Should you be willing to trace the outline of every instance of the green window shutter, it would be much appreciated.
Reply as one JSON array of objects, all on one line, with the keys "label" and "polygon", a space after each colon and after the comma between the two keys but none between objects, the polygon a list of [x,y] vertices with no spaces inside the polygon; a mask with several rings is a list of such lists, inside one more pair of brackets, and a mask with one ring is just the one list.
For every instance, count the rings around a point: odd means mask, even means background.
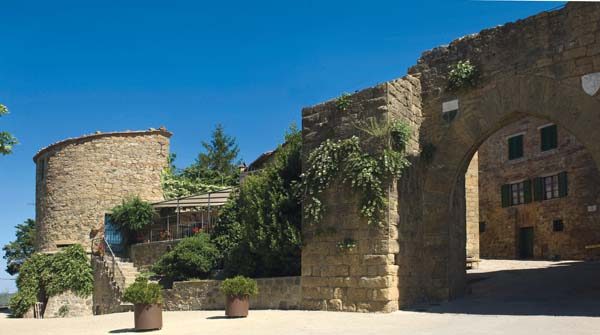
[{"label": "green window shutter", "polygon": [[563,197],[568,195],[568,181],[567,174],[566,172],[562,172],[558,174],[559,184],[559,197]]},{"label": "green window shutter", "polygon": [[505,184],[501,186],[501,197],[502,207],[509,207],[510,205],[510,185],[506,184]]},{"label": "green window shutter", "polygon": [[509,156],[509,160],[511,160],[523,157],[523,135],[518,135],[520,136],[515,136],[508,139]]},{"label": "green window shutter", "polygon": [[540,130],[541,138],[541,150],[544,151],[550,150],[556,148],[557,148],[557,141],[558,143],[557,135],[558,135],[557,131],[557,127],[556,125],[552,125],[552,126],[545,127]]},{"label": "green window shutter", "polygon": [[533,200],[536,201],[542,201],[543,199],[543,179],[539,177],[537,177],[533,179]]},{"label": "green window shutter", "polygon": [[531,187],[532,185],[531,180],[527,180],[523,182],[524,186],[524,202],[527,203],[531,203],[532,201],[532,196]]}]

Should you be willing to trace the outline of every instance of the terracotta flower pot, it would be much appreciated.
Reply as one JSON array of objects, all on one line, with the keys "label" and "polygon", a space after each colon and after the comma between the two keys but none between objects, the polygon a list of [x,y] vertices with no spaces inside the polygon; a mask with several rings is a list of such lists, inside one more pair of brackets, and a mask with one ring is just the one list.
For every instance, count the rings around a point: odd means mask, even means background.
[{"label": "terracotta flower pot", "polygon": [[249,309],[249,295],[243,296],[227,296],[226,303],[226,316],[231,318],[240,317],[247,317]]},{"label": "terracotta flower pot", "polygon": [[158,304],[134,304],[134,322],[136,330],[153,330],[162,329],[162,305]]}]

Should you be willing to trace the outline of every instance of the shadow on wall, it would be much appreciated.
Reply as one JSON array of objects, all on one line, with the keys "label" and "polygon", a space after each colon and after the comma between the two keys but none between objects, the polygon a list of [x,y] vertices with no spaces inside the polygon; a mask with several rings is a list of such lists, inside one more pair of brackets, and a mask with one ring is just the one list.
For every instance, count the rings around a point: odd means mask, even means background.
[{"label": "shadow on wall", "polygon": [[600,262],[568,262],[556,264],[546,268],[506,270],[481,273],[469,273],[467,277],[469,294],[462,298],[456,300],[435,305],[421,305],[412,310],[430,313],[443,313],[491,315],[539,315],[596,317],[600,315]]}]

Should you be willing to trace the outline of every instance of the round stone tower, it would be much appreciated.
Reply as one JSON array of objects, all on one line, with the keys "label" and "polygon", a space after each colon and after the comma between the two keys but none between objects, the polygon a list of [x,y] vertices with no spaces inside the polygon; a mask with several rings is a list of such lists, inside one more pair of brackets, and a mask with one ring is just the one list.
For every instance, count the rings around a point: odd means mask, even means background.
[{"label": "round stone tower", "polygon": [[64,140],[51,145],[39,151],[33,159],[36,164],[36,195],[37,251],[53,251],[72,244],[81,244],[89,251],[92,237],[98,232],[103,230],[105,214],[129,195],[137,195],[148,201],[158,201],[163,200],[161,185],[161,173],[168,163],[169,149],[169,139],[172,134],[163,128],[156,130],[100,133]]}]

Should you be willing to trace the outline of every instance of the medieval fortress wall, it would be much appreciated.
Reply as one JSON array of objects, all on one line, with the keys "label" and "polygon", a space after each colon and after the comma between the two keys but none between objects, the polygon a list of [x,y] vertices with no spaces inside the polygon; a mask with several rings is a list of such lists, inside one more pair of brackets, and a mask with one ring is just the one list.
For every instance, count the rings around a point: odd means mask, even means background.
[{"label": "medieval fortress wall", "polygon": [[37,153],[34,158],[36,165],[36,195],[37,249],[41,251],[53,251],[62,246],[78,243],[89,249],[90,239],[94,233],[103,231],[105,213],[121,202],[124,197],[131,195],[137,195],[148,201],[158,201],[163,200],[161,185],[161,171],[166,167],[169,154],[169,139],[172,134],[163,129],[151,130],[145,131],[99,133],[65,140],[46,147]]},{"label": "medieval fortress wall", "polygon": [[[333,185],[323,200],[328,209],[320,228],[337,227],[337,232],[323,236],[315,233],[316,227],[304,224],[305,245],[302,257],[302,283],[304,308],[313,309],[355,311],[390,311],[419,302],[447,300],[463,295],[466,284],[465,267],[467,236],[476,237],[478,211],[474,206],[478,191],[474,172],[476,161],[468,168],[479,146],[495,131],[529,114],[553,121],[579,136],[596,161],[600,160],[596,125],[600,122],[597,114],[598,96],[592,84],[600,80],[600,8],[598,4],[570,3],[563,9],[544,13],[465,37],[424,53],[406,77],[357,92],[350,97],[351,104],[346,111],[338,111],[333,101],[303,109],[303,133],[305,156],[325,139],[343,139],[359,133],[352,126],[353,122],[371,117],[406,120],[413,126],[416,143],[410,158],[413,163],[398,183],[390,186],[388,222],[382,227],[368,226],[357,213],[353,193]],[[478,69],[481,76],[477,87],[460,91],[448,91],[448,66],[469,59]],[[352,238],[358,242],[354,250],[342,252],[336,248],[336,243],[345,238]],[[433,160],[426,162],[418,154],[425,148],[434,148]],[[455,107],[457,114],[453,120],[445,116],[446,106]],[[469,244],[469,254],[479,253],[474,244]]]}]

